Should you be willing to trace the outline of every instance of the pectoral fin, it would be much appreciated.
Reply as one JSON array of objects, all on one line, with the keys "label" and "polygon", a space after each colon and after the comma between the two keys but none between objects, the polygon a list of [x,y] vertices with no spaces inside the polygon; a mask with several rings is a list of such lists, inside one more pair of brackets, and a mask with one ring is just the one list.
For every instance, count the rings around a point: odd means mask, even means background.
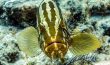
[{"label": "pectoral fin", "polygon": [[83,55],[95,50],[101,46],[100,42],[96,36],[90,33],[80,33],[72,37],[71,49],[70,50],[76,55]]},{"label": "pectoral fin", "polygon": [[37,30],[33,27],[30,27],[26,28],[23,30],[17,33],[16,36],[17,42],[20,49],[22,51],[28,56],[35,56],[36,55],[39,48],[38,39],[38,34]]}]

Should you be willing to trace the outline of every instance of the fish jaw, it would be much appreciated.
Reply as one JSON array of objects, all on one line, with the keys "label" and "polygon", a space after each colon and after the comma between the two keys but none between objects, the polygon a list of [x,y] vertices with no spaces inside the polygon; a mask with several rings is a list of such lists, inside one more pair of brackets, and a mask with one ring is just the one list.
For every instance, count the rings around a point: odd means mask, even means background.
[{"label": "fish jaw", "polygon": [[65,55],[66,54],[68,49],[66,48],[68,48],[67,45],[63,44],[59,42],[54,42],[52,43],[46,47],[44,48],[46,55],[53,59],[59,59],[57,58],[63,59]]}]

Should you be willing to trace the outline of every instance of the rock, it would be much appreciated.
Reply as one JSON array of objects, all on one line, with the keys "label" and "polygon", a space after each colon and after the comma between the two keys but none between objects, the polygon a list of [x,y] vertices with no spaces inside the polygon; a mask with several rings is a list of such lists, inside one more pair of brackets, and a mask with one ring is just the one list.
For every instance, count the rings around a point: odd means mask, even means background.
[{"label": "rock", "polygon": [[4,11],[2,7],[0,7],[0,15],[2,15]]},{"label": "rock", "polygon": [[110,27],[106,29],[103,34],[104,35],[110,36]]},{"label": "rock", "polygon": [[109,6],[110,1],[109,0],[103,1],[100,0],[100,1],[93,0],[93,2],[89,1],[88,0],[89,13],[91,16],[101,16],[110,15],[110,4]]},{"label": "rock", "polygon": [[6,58],[6,59],[8,63],[12,63],[16,62],[19,58],[19,53],[18,52],[15,52],[11,53],[6,53],[8,54],[3,56]]},{"label": "rock", "polygon": [[36,21],[37,21],[36,17],[37,13],[36,15],[37,11],[37,8],[36,7],[26,6],[21,6],[23,7],[18,8],[20,7],[12,8],[7,8],[7,15],[9,22],[8,23],[9,25],[18,26],[22,27],[33,26],[35,27],[36,25]]}]

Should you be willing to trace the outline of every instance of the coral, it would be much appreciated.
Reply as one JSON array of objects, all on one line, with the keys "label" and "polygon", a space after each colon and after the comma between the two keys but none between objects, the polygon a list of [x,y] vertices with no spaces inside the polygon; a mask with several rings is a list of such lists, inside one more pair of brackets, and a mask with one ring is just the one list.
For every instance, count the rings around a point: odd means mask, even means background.
[{"label": "coral", "polygon": [[7,8],[7,12],[6,12],[9,22],[8,22],[10,25],[19,26],[25,27],[30,26],[34,26],[35,28],[36,24],[36,20],[37,21],[36,17],[37,13],[36,15],[37,10],[36,6],[32,5],[33,6],[28,6],[24,5],[20,7]]},{"label": "coral", "polygon": [[[69,51],[67,53],[65,57],[65,63],[63,64],[59,62],[56,62],[57,65],[82,65],[94,65],[100,62],[108,63],[110,60],[110,0],[55,0],[57,4],[58,4],[64,19],[67,24],[67,26],[69,33],[71,33],[76,29],[77,29],[81,32],[89,32],[93,34],[102,42],[101,44],[102,46],[95,51],[88,54],[87,54],[80,56],[77,57],[74,55]],[[31,57],[25,58],[25,53],[24,53],[20,50],[15,37],[15,34],[22,30],[23,30],[24,27],[32,26],[36,27],[37,23],[37,17],[36,19],[37,14],[37,10],[42,0],[0,0],[0,65],[24,65],[28,64],[33,65],[51,65],[51,59],[50,59],[41,51],[39,51],[38,55],[34,57]]]}]

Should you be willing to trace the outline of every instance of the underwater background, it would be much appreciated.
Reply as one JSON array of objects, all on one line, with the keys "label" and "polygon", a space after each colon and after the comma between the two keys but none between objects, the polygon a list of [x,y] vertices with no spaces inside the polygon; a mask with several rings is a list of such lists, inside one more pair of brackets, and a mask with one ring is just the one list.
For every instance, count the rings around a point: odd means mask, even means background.
[{"label": "underwater background", "polygon": [[[97,38],[101,40],[101,47],[96,50],[96,51],[86,54],[87,55],[77,56],[73,55],[70,51],[68,51],[65,57],[66,59],[65,63],[63,65],[110,65],[110,0],[56,0],[56,2],[60,8],[64,19],[67,23],[67,24],[69,31],[70,32],[71,32],[76,28],[83,32],[84,31],[91,31]],[[0,65],[27,65],[28,62],[28,65],[51,65],[51,61],[39,48],[39,51],[35,57],[33,57],[25,58],[25,53],[24,53],[20,50],[15,37],[17,33],[27,27],[31,26],[36,27],[37,24],[36,23],[38,14],[36,13],[39,6],[42,1],[43,0],[0,0]],[[56,65],[62,65],[60,62],[57,62]]]}]

